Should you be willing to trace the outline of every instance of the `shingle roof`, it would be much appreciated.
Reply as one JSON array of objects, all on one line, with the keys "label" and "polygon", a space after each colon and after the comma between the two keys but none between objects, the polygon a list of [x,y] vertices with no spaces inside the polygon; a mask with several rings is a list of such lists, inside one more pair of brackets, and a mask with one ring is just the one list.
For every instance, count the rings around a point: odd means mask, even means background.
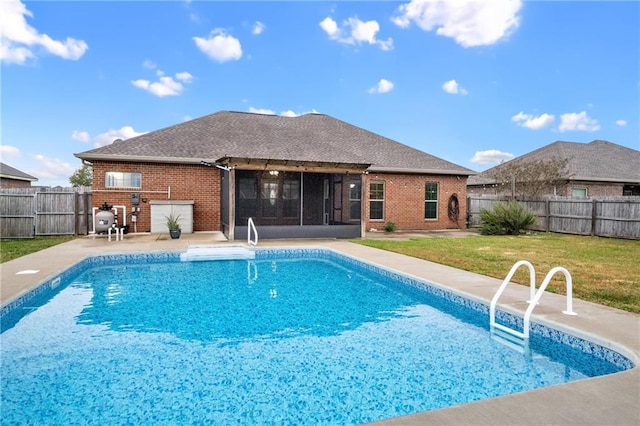
[{"label": "shingle roof", "polygon": [[6,178],[27,181],[36,181],[39,179],[35,177],[23,172],[8,165],[0,162],[0,177]]},{"label": "shingle roof", "polygon": [[[640,151],[625,147],[611,142],[600,140],[595,140],[589,143],[584,143],[557,141],[509,161],[545,160],[553,158],[568,159],[567,170],[568,174],[572,180],[583,181],[610,182],[640,183]],[[489,169],[469,178],[468,185],[476,185],[494,183],[494,179],[491,178],[492,174],[507,162]]]},{"label": "shingle roof", "polygon": [[79,158],[90,161],[101,160],[174,162],[198,163],[202,160],[215,161],[226,157],[332,163],[370,164],[373,171],[400,170],[429,173],[442,173],[468,175],[476,173],[471,170],[326,115],[314,113],[293,117],[224,111],[216,113],[95,149],[75,154]]}]

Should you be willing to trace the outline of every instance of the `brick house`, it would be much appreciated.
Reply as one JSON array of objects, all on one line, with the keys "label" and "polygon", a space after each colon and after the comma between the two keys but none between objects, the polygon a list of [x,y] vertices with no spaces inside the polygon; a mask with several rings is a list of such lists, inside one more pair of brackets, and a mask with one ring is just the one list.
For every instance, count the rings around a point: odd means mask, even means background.
[{"label": "brick house", "polygon": [[153,225],[158,219],[153,206],[184,203],[192,206],[191,231],[221,231],[230,239],[246,238],[248,218],[252,218],[261,238],[358,238],[371,229],[382,231],[388,222],[395,222],[397,230],[432,230],[464,227],[466,214],[466,181],[473,171],[323,114],[309,114],[293,117],[221,111],[216,113],[74,155],[93,166],[93,200],[97,207],[104,202],[136,208],[136,230],[156,232]]},{"label": "brick house", "polygon": [[31,187],[32,183],[38,181],[38,178],[32,176],[19,170],[12,167],[4,163],[0,163],[0,188],[27,188]]},{"label": "brick house", "polygon": [[617,196],[635,196],[640,195],[640,152],[608,141],[595,140],[589,143],[584,143],[557,141],[526,154],[472,176],[468,179],[467,188],[469,195],[488,195],[511,196],[511,187],[507,185],[501,185],[492,177],[496,171],[512,162],[519,161],[542,161],[554,158],[567,160],[567,180],[562,184],[548,188],[548,192],[543,196],[594,197]]}]

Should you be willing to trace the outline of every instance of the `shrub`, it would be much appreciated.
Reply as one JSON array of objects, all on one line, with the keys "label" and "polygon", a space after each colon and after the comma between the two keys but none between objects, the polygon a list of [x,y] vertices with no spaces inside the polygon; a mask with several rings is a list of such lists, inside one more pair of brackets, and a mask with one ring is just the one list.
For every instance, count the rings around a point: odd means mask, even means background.
[{"label": "shrub", "polygon": [[387,222],[384,227],[384,231],[387,232],[394,232],[396,229],[396,223],[394,222]]},{"label": "shrub", "polygon": [[535,223],[536,219],[535,215],[529,211],[521,204],[515,201],[510,201],[508,204],[498,203],[490,210],[484,209],[480,209],[480,216],[483,222],[481,233],[485,235],[518,235],[523,231]]}]

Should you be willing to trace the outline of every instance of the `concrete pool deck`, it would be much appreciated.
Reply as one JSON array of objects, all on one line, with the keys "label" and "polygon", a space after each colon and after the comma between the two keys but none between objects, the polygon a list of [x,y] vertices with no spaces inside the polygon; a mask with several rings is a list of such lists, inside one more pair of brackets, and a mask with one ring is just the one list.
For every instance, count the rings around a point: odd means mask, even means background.
[{"label": "concrete pool deck", "polygon": [[[568,383],[442,409],[380,421],[380,425],[581,425],[640,425],[640,366],[624,372]],[[219,233],[182,234],[181,239],[171,240],[167,234],[128,234],[123,241],[109,241],[103,236],[91,236],[77,239],[0,265],[0,301],[3,306],[58,273],[90,255],[108,253],[164,251],[183,251],[193,244],[226,244],[226,239]],[[581,337],[616,351],[638,364],[640,360],[640,316],[619,310],[574,299],[573,310],[579,315],[568,316],[561,313],[566,307],[565,296],[546,293],[533,313],[532,321]],[[419,278],[488,305],[500,284],[500,280],[393,253],[383,251],[342,240],[260,240],[259,247],[323,247]],[[528,286],[509,285],[498,304],[505,310],[522,316],[529,294]],[[466,235],[455,232],[451,235],[439,234],[434,236],[456,237]]]}]

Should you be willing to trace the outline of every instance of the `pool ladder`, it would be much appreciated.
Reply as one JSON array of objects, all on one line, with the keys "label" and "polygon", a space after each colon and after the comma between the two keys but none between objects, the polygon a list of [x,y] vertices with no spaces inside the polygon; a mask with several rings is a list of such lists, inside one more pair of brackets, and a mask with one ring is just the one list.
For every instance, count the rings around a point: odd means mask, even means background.
[{"label": "pool ladder", "polygon": [[[566,310],[562,311],[565,315],[578,315],[573,311],[572,300],[572,279],[570,273],[564,267],[554,267],[548,273],[537,291],[535,288],[535,271],[533,265],[529,262],[525,260],[520,260],[513,265],[509,273],[492,299],[490,307],[490,326],[492,334],[496,331],[502,332],[503,338],[514,341],[503,335],[506,334],[518,338],[525,342],[529,340],[530,318],[535,307],[538,303],[543,293],[551,280],[556,273],[560,272],[564,274],[566,283]],[[530,277],[530,299],[527,301],[529,305],[524,315],[522,332],[513,329],[498,323],[495,320],[495,314],[497,301],[504,291],[516,271],[521,266],[525,266],[529,269]]]},{"label": "pool ladder", "polygon": [[[255,246],[257,246],[258,242],[258,233],[253,220],[250,216],[247,225],[247,244]],[[253,230],[254,239],[250,238]]]}]

